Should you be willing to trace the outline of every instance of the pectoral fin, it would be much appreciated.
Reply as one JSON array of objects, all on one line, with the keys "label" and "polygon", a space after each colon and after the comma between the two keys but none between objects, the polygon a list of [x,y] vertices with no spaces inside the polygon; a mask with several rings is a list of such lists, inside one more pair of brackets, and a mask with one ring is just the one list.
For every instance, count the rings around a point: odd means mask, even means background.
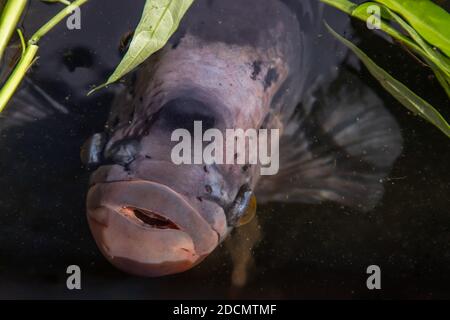
[{"label": "pectoral fin", "polygon": [[318,93],[313,106],[300,106],[295,118],[289,123],[280,142],[280,170],[277,175],[262,177],[257,189],[256,194],[260,203],[271,201],[317,203],[332,201],[365,211],[375,207],[383,195],[383,179],[388,175],[394,162],[401,153],[402,147],[402,140],[397,123],[390,113],[385,109],[381,100],[355,76],[346,75],[340,77],[325,90]]}]

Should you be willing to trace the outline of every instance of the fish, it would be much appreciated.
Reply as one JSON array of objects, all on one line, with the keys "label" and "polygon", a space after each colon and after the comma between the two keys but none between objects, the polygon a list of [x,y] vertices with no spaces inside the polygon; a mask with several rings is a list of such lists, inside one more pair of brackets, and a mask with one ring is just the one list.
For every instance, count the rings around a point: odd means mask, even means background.
[{"label": "fish", "polygon": [[[199,1],[194,3],[177,32],[163,49],[146,61],[136,73],[133,83],[116,101],[103,132],[92,137],[85,146],[87,163],[98,167],[92,175],[87,196],[87,215],[92,234],[103,255],[115,266],[123,271],[141,276],[157,277],[187,271],[203,261],[242,221],[254,215],[256,198],[260,204],[272,201],[318,203],[330,201],[365,210],[373,208],[383,195],[382,181],[400,152],[402,143],[398,125],[379,100],[368,88],[337,92],[331,101],[314,101],[313,90],[320,75],[310,65],[322,64],[308,50],[314,43],[315,19],[320,19],[321,6],[308,1],[301,5],[302,18],[282,1],[263,0]],[[259,165],[217,164],[173,164],[171,152],[175,145],[170,134],[181,127],[192,133],[194,121],[201,121],[209,129],[276,129],[281,131],[280,171],[274,176],[261,176]],[[308,30],[301,18],[310,21]]]},{"label": "fish", "polygon": [[[383,182],[402,150],[402,138],[398,124],[374,91],[352,75],[343,75],[339,67],[346,55],[336,41],[317,41],[325,35],[323,20],[326,16],[325,6],[317,1],[263,0],[196,0],[167,44],[152,56],[131,75],[113,103],[103,131],[90,136],[81,148],[81,160],[91,172],[86,198],[86,215],[91,232],[100,251],[113,266],[127,273],[147,277],[160,277],[188,271],[203,261],[238,228],[255,218],[258,206],[273,202],[321,204],[331,202],[363,212],[370,211],[379,204],[384,192]],[[172,139],[173,132],[180,129],[193,133],[196,121],[203,124],[203,131],[214,129],[224,132],[228,129],[279,130],[279,156],[279,171],[272,175],[261,175],[261,164],[244,163],[175,164],[171,156],[177,142]],[[252,261],[248,254],[234,253],[238,266],[234,274],[235,282],[241,286],[245,281],[245,261]],[[259,230],[253,238],[259,238]]]}]

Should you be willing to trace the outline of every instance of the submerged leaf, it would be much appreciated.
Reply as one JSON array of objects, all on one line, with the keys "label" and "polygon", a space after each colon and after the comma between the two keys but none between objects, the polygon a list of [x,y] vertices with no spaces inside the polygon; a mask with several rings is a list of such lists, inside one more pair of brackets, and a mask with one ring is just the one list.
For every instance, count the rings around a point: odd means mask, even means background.
[{"label": "submerged leaf", "polygon": [[433,62],[426,58],[425,59],[426,61],[435,74],[436,77],[439,82],[443,88],[449,98],[450,98],[450,78],[446,77],[446,76]]},{"label": "submerged leaf", "polygon": [[384,7],[375,2],[366,2],[356,7],[351,13],[351,16],[355,18],[359,19],[363,21],[368,21],[372,17],[372,13],[370,13],[369,9],[374,6],[379,6],[381,10],[381,15],[379,23],[380,28],[396,40],[403,43],[413,50],[425,54],[420,47],[409,38],[401,33],[395,28],[389,24],[389,20],[391,20],[391,17]]},{"label": "submerged leaf", "polygon": [[134,69],[142,63],[154,53],[162,48],[177,29],[181,20],[194,0],[147,0],[145,6],[142,17],[132,39],[127,52],[114,72],[109,78],[106,83],[92,90],[91,93],[116,81]]},{"label": "submerged leaf", "polygon": [[[381,15],[379,23],[379,27],[393,38],[407,46],[411,51],[419,56],[425,61],[432,61],[434,65],[430,65],[445,90],[448,91],[446,84],[450,79],[450,59],[445,55],[428,44],[419,33],[398,15],[382,3],[390,4],[393,7],[399,8],[398,4],[393,6],[389,1],[374,0],[378,2],[365,2],[359,5],[352,6],[347,0],[320,0],[323,2],[334,5],[353,17],[363,21],[369,21],[373,14],[371,8],[377,5],[381,10]],[[390,22],[395,22],[403,28],[408,33],[409,37],[400,32],[399,30],[390,24]],[[441,14],[439,26],[442,29],[445,24]],[[449,28],[447,31],[441,32],[441,35],[448,33]],[[345,3],[345,9],[342,8]],[[434,8],[434,4],[431,6]],[[444,79],[446,82],[442,82]]]},{"label": "submerged leaf", "polygon": [[446,10],[429,0],[376,0],[402,16],[425,40],[442,50],[450,58],[450,15]]},{"label": "submerged leaf", "polygon": [[436,66],[450,79],[450,60],[446,56],[435,50],[423,40],[421,36],[410,26],[404,21],[396,14],[388,9],[387,10],[391,17],[401,26],[422,49],[426,55],[422,55],[423,57],[433,61]]},{"label": "submerged leaf", "polygon": [[333,6],[345,12],[351,16],[365,22],[369,21],[373,16],[373,14],[370,9],[374,6],[380,7],[381,11],[381,15],[379,23],[380,28],[394,39],[404,44],[414,51],[424,57],[426,54],[421,47],[394,27],[389,24],[390,20],[394,20],[393,19],[386,10],[388,9],[381,4],[372,1],[363,3],[359,5],[353,3],[346,0],[319,0]]},{"label": "submerged leaf", "polygon": [[422,117],[440,129],[443,133],[450,137],[450,126],[440,113],[431,105],[413,92],[403,84],[394,78],[387,72],[380,67],[372,60],[360,49],[350,41],[344,38],[334,31],[331,27],[326,24],[326,26],[331,33],[338,39],[355,53],[362,61],[370,72],[390,94],[412,112]]}]

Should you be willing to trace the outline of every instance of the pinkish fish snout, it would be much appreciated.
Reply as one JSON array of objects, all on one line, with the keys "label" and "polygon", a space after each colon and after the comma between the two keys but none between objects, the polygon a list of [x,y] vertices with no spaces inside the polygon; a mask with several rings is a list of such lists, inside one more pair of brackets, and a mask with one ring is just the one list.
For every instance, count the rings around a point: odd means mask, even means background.
[{"label": "pinkish fish snout", "polygon": [[118,268],[126,272],[138,275],[155,277],[182,272],[191,268],[200,262],[218,246],[221,236],[200,214],[183,196],[165,185],[148,181],[138,180],[135,181],[105,182],[92,185],[89,191],[87,201],[87,212],[89,224],[93,235],[98,246],[106,258]]}]

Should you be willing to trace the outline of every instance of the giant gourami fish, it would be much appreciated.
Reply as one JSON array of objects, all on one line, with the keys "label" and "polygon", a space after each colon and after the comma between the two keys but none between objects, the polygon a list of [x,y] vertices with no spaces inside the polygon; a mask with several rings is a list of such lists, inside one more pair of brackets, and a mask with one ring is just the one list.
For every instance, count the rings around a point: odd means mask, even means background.
[{"label": "giant gourami fish", "polygon": [[[323,35],[323,5],[316,1],[244,0],[196,0],[168,44],[139,67],[125,89],[115,99],[104,131],[89,138],[82,149],[82,160],[86,165],[95,169],[90,178],[87,200],[87,215],[90,228],[101,253],[116,267],[127,272],[143,276],[161,276],[186,271],[199,263],[224,241],[233,229],[248,221],[255,213],[256,205],[273,201],[284,202],[320,203],[330,201],[366,212],[378,204],[383,194],[383,181],[401,151],[402,142],[398,125],[374,93],[358,81],[336,84],[336,67],[340,61],[336,43],[331,41],[324,46],[318,45],[317,39]],[[175,164],[171,156],[176,143],[171,137],[174,131],[181,128],[193,133],[195,121],[201,121],[204,130],[214,128],[224,133],[228,129],[278,129],[280,134],[279,171],[273,175],[261,175],[261,164]]]}]

